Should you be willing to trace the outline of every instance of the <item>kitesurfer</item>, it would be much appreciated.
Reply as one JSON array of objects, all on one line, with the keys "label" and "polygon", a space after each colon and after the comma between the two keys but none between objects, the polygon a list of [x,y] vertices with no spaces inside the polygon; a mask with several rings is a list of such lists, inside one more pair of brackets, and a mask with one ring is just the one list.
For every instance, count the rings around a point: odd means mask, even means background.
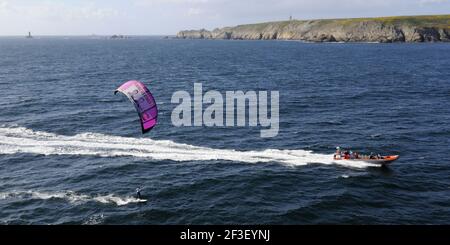
[{"label": "kitesurfer", "polygon": [[141,198],[142,200],[141,195],[141,188],[136,188],[136,198],[140,200]]}]

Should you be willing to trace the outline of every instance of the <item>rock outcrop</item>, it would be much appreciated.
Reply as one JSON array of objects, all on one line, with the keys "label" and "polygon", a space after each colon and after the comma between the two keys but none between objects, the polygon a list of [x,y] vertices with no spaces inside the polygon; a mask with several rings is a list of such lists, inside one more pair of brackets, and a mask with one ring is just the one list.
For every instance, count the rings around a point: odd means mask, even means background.
[{"label": "rock outcrop", "polygon": [[450,42],[450,15],[438,15],[434,16],[419,16],[397,17],[371,18],[345,19],[315,20],[304,21],[296,20],[256,24],[242,25],[231,27],[220,28],[209,31],[204,29],[200,30],[181,31],[177,34],[177,38],[188,39],[223,39],[246,40],[298,40],[312,42],[380,42],[384,43],[397,42]]}]

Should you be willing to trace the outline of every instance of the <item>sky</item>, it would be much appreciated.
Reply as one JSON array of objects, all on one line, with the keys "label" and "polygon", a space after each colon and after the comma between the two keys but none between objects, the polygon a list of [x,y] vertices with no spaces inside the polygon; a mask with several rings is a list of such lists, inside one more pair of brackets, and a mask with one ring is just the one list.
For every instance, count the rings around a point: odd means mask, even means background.
[{"label": "sky", "polygon": [[30,31],[35,35],[110,35],[114,34],[133,35],[174,35],[180,30],[205,28],[210,29],[241,24],[280,20],[287,20],[291,15],[296,19],[309,19],[388,16],[409,15],[450,14],[450,0],[0,0],[0,36],[19,35],[25,35]]}]

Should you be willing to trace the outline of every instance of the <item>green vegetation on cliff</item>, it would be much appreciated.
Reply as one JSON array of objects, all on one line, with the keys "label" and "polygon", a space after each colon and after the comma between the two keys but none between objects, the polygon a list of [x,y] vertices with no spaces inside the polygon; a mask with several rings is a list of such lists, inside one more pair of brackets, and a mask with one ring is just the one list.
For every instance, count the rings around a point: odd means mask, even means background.
[{"label": "green vegetation on cliff", "polygon": [[450,29],[450,15],[430,15],[426,16],[399,16],[387,17],[365,18],[341,19],[336,19],[337,23],[344,24],[349,24],[357,22],[368,21],[376,21],[386,25],[397,25],[395,26],[408,25],[423,28],[445,28]]}]

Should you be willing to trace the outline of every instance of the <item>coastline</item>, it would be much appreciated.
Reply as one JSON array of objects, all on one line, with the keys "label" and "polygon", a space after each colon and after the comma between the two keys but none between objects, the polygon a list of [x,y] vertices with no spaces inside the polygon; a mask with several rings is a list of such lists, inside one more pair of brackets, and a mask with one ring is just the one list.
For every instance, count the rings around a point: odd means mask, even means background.
[{"label": "coastline", "polygon": [[341,42],[386,43],[409,42],[413,43],[420,42],[450,42],[450,15],[434,15],[432,16],[411,16],[368,18],[340,19],[304,20],[293,20],[242,25],[231,27],[217,28],[211,31],[205,29],[197,30],[186,30],[178,32],[176,38],[181,39],[207,39],[238,40],[286,40],[315,42]]}]

